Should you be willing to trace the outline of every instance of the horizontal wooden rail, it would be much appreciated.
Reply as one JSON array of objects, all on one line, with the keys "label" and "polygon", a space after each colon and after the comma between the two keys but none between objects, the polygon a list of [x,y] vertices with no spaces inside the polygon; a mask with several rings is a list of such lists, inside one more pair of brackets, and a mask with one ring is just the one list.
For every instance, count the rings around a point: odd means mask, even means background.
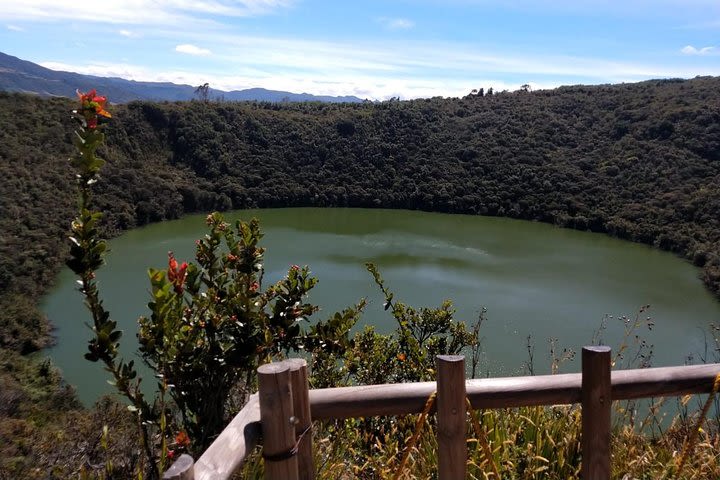
[{"label": "horizontal wooden rail", "polygon": [[[311,416],[313,420],[322,420],[391,415],[420,414],[429,396],[438,388],[435,382],[390,384],[309,390]],[[467,394],[474,409],[510,408],[514,407],[581,403],[582,374],[573,374],[475,379],[466,381]],[[259,401],[256,393],[194,465],[190,463],[166,472],[165,479],[221,480],[230,478],[256,446],[261,432]],[[612,401],[652,397],[674,396],[711,392],[715,377],[720,371],[720,364],[701,365],[612,371],[611,376],[611,395]]]},{"label": "horizontal wooden rail", "polygon": [[239,412],[198,460],[194,466],[194,480],[204,480],[227,479],[240,467],[248,455],[253,451],[259,440],[261,431],[259,402],[257,394],[253,394],[244,408]]},{"label": "horizontal wooden rail", "polygon": [[[436,382],[422,382],[418,383],[390,384],[310,390],[311,415],[314,420],[387,415],[400,415],[420,413],[428,397],[436,388]],[[482,409],[579,403],[581,399],[581,373],[552,375],[477,379],[466,381],[467,394],[474,409]],[[720,363],[690,366],[653,368],[615,371],[611,374],[612,401],[650,397],[674,396],[696,393],[710,393],[715,376],[720,372]]]},{"label": "horizontal wooden rail", "polygon": [[612,400],[622,400],[653,397],[664,397],[700,393],[709,393],[712,389],[716,375],[720,373],[720,364],[712,364],[688,366],[651,368],[636,370],[620,370],[612,372]]}]

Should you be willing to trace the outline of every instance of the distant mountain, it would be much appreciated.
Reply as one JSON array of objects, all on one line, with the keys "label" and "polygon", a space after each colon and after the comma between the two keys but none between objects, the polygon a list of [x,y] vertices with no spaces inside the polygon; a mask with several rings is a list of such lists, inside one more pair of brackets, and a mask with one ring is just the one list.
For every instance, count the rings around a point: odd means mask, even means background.
[{"label": "distant mountain", "polygon": [[[106,95],[115,103],[124,103],[135,100],[158,100],[177,101],[197,99],[195,86],[177,84],[166,82],[142,82],[113,77],[102,77],[48,69],[34,63],[0,52],[0,90],[18,92],[33,93],[42,96],[57,96],[74,97],[76,89],[84,91],[94,88]],[[364,101],[356,96],[318,96],[306,93],[295,93],[257,88],[227,92],[210,88],[207,93],[210,100],[221,99],[232,101],[245,101],[294,102],[315,101],[336,103],[341,102],[356,103]]]}]

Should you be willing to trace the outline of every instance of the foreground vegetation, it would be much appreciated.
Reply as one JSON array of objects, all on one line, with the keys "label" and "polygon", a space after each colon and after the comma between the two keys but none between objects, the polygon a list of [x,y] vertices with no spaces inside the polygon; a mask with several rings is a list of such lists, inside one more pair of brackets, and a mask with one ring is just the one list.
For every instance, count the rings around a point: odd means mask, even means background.
[{"label": "foreground vegetation", "polygon": [[[108,164],[99,183],[96,206],[108,214],[102,227],[106,236],[153,221],[174,218],[188,212],[274,206],[374,206],[511,216],[605,233],[674,251],[703,268],[703,279],[710,290],[720,295],[720,155],[720,79],[700,78],[689,81],[662,81],[631,85],[562,88],[554,91],[522,92],[364,105],[187,103],[183,104],[136,103],[115,107],[110,139],[103,152]],[[66,257],[67,220],[75,208],[74,185],[66,163],[71,153],[73,123],[63,121],[72,105],[67,100],[0,94],[0,338],[0,446],[0,473],[15,478],[45,478],[54,468],[59,479],[82,470],[102,471],[114,464],[115,476],[138,470],[138,452],[133,418],[108,401],[92,414],[82,408],[50,363],[31,361],[27,356],[50,342],[50,326],[36,306]],[[618,430],[618,438],[638,452],[653,452],[640,463],[664,468],[688,423],[678,423],[674,429],[651,439]],[[402,447],[402,422],[388,421],[387,438],[361,438],[364,430],[353,425],[331,426],[362,440],[358,460],[381,446],[379,465],[392,465],[393,442]],[[540,409],[509,414],[518,430],[528,431],[521,418],[573,418]],[[520,460],[520,450],[505,457],[522,479],[531,469],[551,474],[539,464]],[[379,360],[360,382],[382,381],[384,362]],[[351,475],[374,477],[380,471],[372,466]],[[705,444],[717,443],[717,430],[709,427]],[[327,461],[333,458],[336,442],[326,442]],[[568,469],[578,467],[568,445]],[[571,426],[556,424],[557,432],[572,432]],[[618,467],[631,472],[632,457]],[[384,380],[407,380],[405,373]],[[570,470],[563,470],[556,478],[568,478]],[[505,424],[502,435],[514,430]],[[101,423],[111,427],[102,435]],[[335,380],[348,377],[336,372]]]},{"label": "foreground vegetation", "polygon": [[[502,479],[563,480],[580,478],[580,410],[576,407],[530,407],[526,408],[494,410],[474,413],[486,433],[479,435],[469,424],[467,433],[468,443],[468,479],[496,479],[494,469]],[[363,435],[363,425],[348,421],[341,432],[322,424],[312,440],[316,448],[314,462],[319,468],[317,478],[321,480],[352,479],[437,479],[437,432],[432,422],[421,431],[416,447],[412,448],[406,468],[400,469],[401,459],[406,452],[409,434],[398,428],[392,428],[367,452],[356,448],[366,440]],[[717,478],[720,473],[717,450],[719,446],[717,435],[703,430],[693,452],[684,468],[678,473],[677,461],[687,438],[689,427],[679,422],[658,433],[652,434],[649,428],[640,432],[626,425],[616,427],[612,438],[612,479],[704,479]],[[237,477],[248,479],[262,479],[262,463],[259,454],[254,454]],[[492,451],[491,461],[485,453],[483,445],[485,441]],[[342,433],[342,442],[334,442],[337,434]],[[626,421],[630,418],[621,416]]]}]

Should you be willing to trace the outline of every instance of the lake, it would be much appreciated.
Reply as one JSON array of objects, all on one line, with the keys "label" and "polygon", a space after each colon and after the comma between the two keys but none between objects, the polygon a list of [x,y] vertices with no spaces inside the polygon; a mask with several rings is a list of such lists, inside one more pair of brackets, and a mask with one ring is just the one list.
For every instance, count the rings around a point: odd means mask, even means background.
[{"label": "lake", "polygon": [[[366,296],[370,302],[362,321],[386,332],[394,328],[393,319],[382,307],[382,297],[363,263],[375,262],[396,299],[413,306],[437,306],[445,299],[453,299],[459,320],[474,321],[483,307],[487,317],[482,329],[484,357],[481,367],[483,376],[515,375],[525,372],[523,365],[528,359],[527,336],[533,338],[535,374],[549,373],[549,337],[557,338],[558,349],[570,348],[579,353],[574,360],[563,364],[562,372],[580,371],[580,348],[589,343],[603,321],[608,325],[602,336],[606,344],[616,347],[623,340],[625,323],[621,318],[652,317],[655,327],[639,329],[640,337],[653,346],[652,366],[681,365],[688,356],[705,350],[704,333],[711,322],[720,323],[720,303],[702,286],[697,268],[669,253],[601,235],[563,229],[540,223],[498,218],[394,210],[295,208],[239,211],[226,214],[226,220],[259,218],[265,235],[265,286],[280,279],[292,264],[309,265],[319,281],[309,300],[322,307],[318,316],[324,318]],[[107,265],[97,274],[106,306],[125,333],[121,343],[125,358],[135,358],[137,317],[146,313],[149,295],[148,267],[167,268],[167,252],[173,250],[179,261],[189,260],[194,252],[194,240],[205,235],[205,215],[194,215],[133,230],[111,241]],[[92,403],[100,394],[112,391],[102,366],[83,359],[91,333],[84,324],[90,321],[70,270],[64,269],[55,287],[43,301],[43,309],[56,327],[57,344],[47,352],[85,403]],[[154,384],[147,371],[145,383]],[[647,303],[651,309],[637,313]]]}]

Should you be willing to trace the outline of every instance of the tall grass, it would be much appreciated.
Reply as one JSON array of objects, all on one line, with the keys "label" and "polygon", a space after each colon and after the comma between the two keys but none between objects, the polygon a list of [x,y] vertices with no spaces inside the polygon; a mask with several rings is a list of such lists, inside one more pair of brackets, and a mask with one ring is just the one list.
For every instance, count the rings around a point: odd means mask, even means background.
[{"label": "tall grass", "polygon": [[[698,422],[706,396],[687,396],[677,400],[674,411],[668,407],[673,401],[666,399],[652,399],[642,406],[636,401],[613,402],[612,465],[611,478],[620,480],[643,479],[720,479],[720,440],[717,409],[703,423]],[[558,406],[484,410],[467,412],[468,479],[494,480],[498,471],[501,478],[530,480],[549,479],[580,479],[581,457],[581,410],[578,404]],[[438,450],[436,420],[431,414],[422,424],[417,443],[410,447],[407,442],[417,430],[417,414],[403,417],[316,422],[313,438],[318,479],[437,479]],[[644,367],[649,366],[653,348],[640,337],[643,329],[653,329],[652,319],[643,316],[646,306],[632,319],[624,318],[624,339],[614,350],[613,366],[617,368]],[[559,349],[555,340],[551,340],[549,354],[552,373],[556,373],[562,363],[573,358],[573,351]],[[248,460],[238,478],[262,478],[262,460],[256,455]],[[678,471],[678,463],[692,431],[700,424],[696,439],[682,471]],[[607,323],[606,318],[593,337],[593,343],[601,343]],[[713,328],[712,352],[718,353],[718,329]],[[529,340],[527,369],[533,371],[533,351]],[[400,460],[406,452],[409,457],[404,469],[400,471]],[[703,360],[718,361],[706,351]],[[480,431],[472,426],[471,415]]]},{"label": "tall grass", "polygon": [[[478,413],[492,453],[492,460],[486,457],[480,440],[468,422],[467,440],[468,452],[468,479],[495,480],[491,460],[503,479],[579,479],[582,457],[580,449],[581,433],[581,413],[578,405],[487,410]],[[318,469],[317,479],[437,479],[437,432],[434,420],[430,419],[421,431],[419,440],[410,452],[406,468],[397,476],[399,465],[409,438],[408,431],[398,428],[386,432],[367,448],[362,445],[363,433],[352,420],[345,421],[343,426],[316,423],[314,436],[315,464]],[[720,441],[716,424],[702,427],[693,452],[679,475],[677,469],[677,461],[696,418],[695,413],[683,420],[679,415],[659,436],[626,424],[614,429],[612,437],[612,479],[720,479]],[[249,459],[238,478],[262,478],[262,462],[256,454]]]}]

